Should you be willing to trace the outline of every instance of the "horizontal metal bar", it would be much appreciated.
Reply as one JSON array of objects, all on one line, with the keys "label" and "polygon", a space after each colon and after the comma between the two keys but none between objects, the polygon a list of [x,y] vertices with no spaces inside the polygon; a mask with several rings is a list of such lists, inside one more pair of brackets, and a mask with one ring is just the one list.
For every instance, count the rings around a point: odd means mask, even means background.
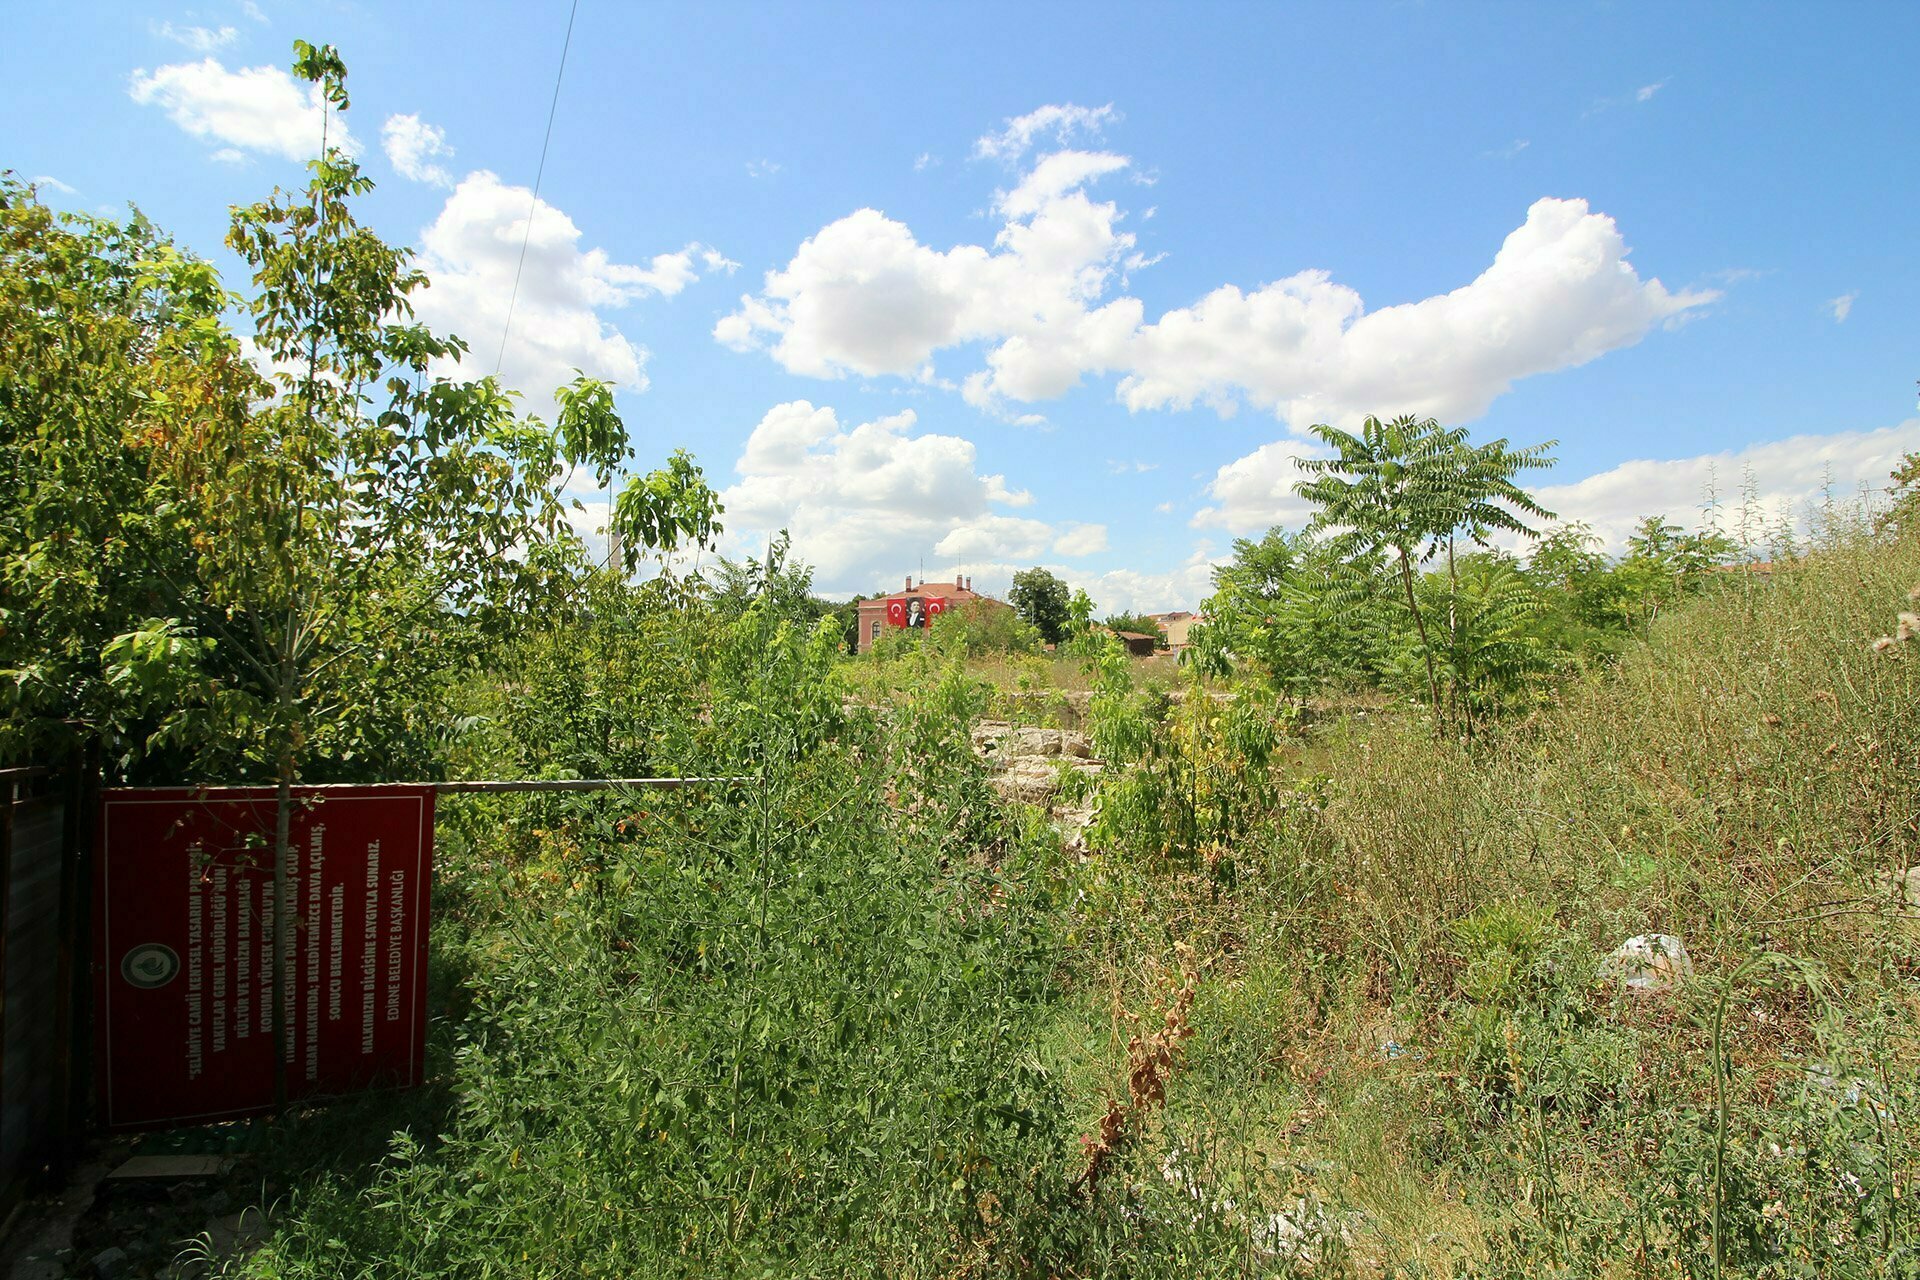
[{"label": "horizontal metal bar", "polygon": [[751,777],[689,777],[629,779],[548,780],[446,782],[431,784],[438,794],[449,794],[544,792],[585,792],[626,789],[677,789],[696,785],[742,783],[753,781]]},{"label": "horizontal metal bar", "polygon": [[[551,779],[484,781],[350,783],[320,784],[295,783],[294,789],[300,792],[352,790],[365,786],[407,786],[428,788],[439,794],[486,794],[548,792],[591,792],[632,789],[678,789],[699,785],[746,783],[756,780],[750,776],[719,776],[622,779]],[[109,789],[192,793],[235,789],[270,790],[272,783],[248,784],[202,784]]]}]

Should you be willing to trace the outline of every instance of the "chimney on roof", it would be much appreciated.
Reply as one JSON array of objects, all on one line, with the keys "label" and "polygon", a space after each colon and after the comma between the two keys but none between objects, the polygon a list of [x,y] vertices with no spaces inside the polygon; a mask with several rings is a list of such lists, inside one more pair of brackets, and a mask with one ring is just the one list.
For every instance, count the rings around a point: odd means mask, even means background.
[{"label": "chimney on roof", "polygon": [[910,574],[905,576],[905,590],[911,591],[913,587],[913,582],[912,575]]},{"label": "chimney on roof", "polygon": [[954,585],[956,590],[965,590],[965,581],[962,575],[956,573],[955,581]]},{"label": "chimney on roof", "polygon": [[970,591],[972,590],[971,583],[971,577],[969,574],[966,579],[966,590]]}]

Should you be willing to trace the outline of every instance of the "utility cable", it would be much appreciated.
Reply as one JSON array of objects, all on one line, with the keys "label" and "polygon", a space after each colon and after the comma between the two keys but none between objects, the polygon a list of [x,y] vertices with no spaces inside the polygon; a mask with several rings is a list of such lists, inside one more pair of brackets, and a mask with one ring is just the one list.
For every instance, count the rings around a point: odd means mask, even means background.
[{"label": "utility cable", "polygon": [[540,190],[562,83],[579,0],[572,0],[560,64],[558,69],[532,195],[525,233],[517,264],[505,322],[493,372],[497,377],[502,366],[520,281],[528,249],[534,216],[537,212]]}]

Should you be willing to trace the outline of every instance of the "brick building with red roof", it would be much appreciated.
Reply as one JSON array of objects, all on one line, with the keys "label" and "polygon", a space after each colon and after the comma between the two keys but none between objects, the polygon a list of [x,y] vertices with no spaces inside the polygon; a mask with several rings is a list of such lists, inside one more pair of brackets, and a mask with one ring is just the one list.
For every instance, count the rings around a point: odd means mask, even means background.
[{"label": "brick building with red roof", "polygon": [[970,577],[959,575],[950,583],[942,582],[914,584],[912,575],[907,575],[904,590],[859,602],[857,651],[867,653],[888,628],[929,628],[940,613],[967,605],[982,604],[1004,609],[1012,606],[972,591]]}]

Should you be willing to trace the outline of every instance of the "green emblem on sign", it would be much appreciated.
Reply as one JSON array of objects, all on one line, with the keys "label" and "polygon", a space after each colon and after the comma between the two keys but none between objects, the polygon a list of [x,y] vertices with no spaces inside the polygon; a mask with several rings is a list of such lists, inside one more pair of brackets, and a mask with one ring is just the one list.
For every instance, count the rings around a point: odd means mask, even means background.
[{"label": "green emblem on sign", "polygon": [[164,986],[173,979],[180,967],[178,956],[170,947],[156,943],[148,943],[133,948],[124,955],[120,968],[123,976],[128,983],[138,988],[151,990]]}]

